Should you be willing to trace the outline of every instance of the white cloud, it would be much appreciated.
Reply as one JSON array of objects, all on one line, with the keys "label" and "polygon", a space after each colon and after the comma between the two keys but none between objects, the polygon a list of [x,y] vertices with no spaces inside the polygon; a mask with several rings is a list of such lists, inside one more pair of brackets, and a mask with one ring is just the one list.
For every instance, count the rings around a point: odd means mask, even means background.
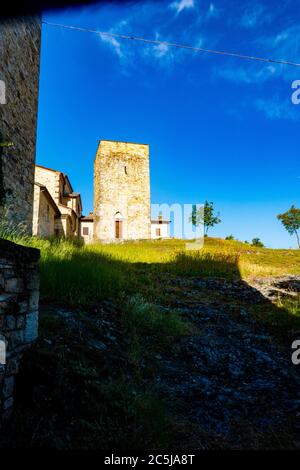
[{"label": "white cloud", "polygon": [[269,65],[263,65],[259,63],[246,64],[248,65],[242,66],[233,65],[225,67],[219,67],[215,69],[215,74],[224,78],[229,81],[237,83],[252,84],[262,83],[276,77],[281,74],[281,66]]},{"label": "white cloud", "polygon": [[101,39],[112,47],[120,59],[124,57],[124,54],[121,48],[121,45],[119,41],[115,38],[114,37],[103,34],[100,34]]},{"label": "white cloud", "polygon": [[[296,25],[285,29],[281,31],[275,35],[261,38],[259,42],[260,45],[264,45],[268,49],[273,51],[273,56],[274,56],[280,59],[292,60],[294,58],[299,58],[300,50],[300,43],[299,39],[300,33],[300,25]],[[299,62],[299,59],[294,61]]]},{"label": "white cloud", "polygon": [[168,54],[169,50],[169,46],[165,44],[160,44],[158,45],[153,47],[154,55],[159,58],[161,58]]},{"label": "white cloud", "polygon": [[267,119],[274,120],[284,119],[285,120],[296,120],[300,118],[300,113],[297,113],[289,100],[280,99],[278,96],[271,99],[259,99],[254,102],[255,108],[262,112]]},{"label": "white cloud", "polygon": [[178,1],[174,1],[174,2],[170,4],[170,7],[176,10],[176,14],[178,14],[184,10],[186,9],[190,9],[194,8],[195,4],[194,5],[194,0],[180,0]]},{"label": "white cloud", "polygon": [[260,3],[256,3],[246,10],[243,15],[240,21],[240,25],[248,29],[256,27],[268,22],[270,22],[271,18],[271,17],[270,13],[268,13],[266,8],[262,5]]},{"label": "white cloud", "polygon": [[217,18],[219,15],[219,11],[216,6],[212,3],[210,3],[207,13],[206,17],[209,18]]},{"label": "white cloud", "polygon": [[[299,69],[288,65],[272,63],[267,64],[262,62],[245,61],[243,62],[232,61],[227,63],[225,67],[215,69],[215,74],[235,83],[254,84],[262,83],[277,79],[283,80],[286,82],[291,82],[299,77]],[[283,30],[274,35],[262,36],[253,43],[259,52],[255,55],[276,60],[291,61],[299,62],[300,48],[300,26],[298,25]]]}]

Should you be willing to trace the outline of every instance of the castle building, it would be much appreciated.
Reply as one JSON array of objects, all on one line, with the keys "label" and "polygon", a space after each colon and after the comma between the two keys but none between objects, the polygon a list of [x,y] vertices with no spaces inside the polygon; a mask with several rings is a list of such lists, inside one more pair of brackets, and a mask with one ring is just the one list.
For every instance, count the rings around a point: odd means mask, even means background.
[{"label": "castle building", "polygon": [[44,237],[54,235],[68,237],[78,237],[80,232],[80,220],[82,213],[82,206],[80,193],[74,191],[67,175],[59,171],[36,165],[35,168],[34,194],[33,215],[33,224],[32,229],[33,235]]},{"label": "castle building", "polygon": [[104,242],[109,242],[126,240],[159,239],[169,237],[169,221],[163,219],[161,215],[155,220],[151,220],[149,158],[149,145],[103,140],[99,142],[94,165],[94,212],[82,217],[82,206],[80,193],[74,191],[67,175],[62,172],[38,165],[35,166],[34,196],[32,234],[36,236],[43,237],[54,236],[79,237],[86,243],[98,240]]},{"label": "castle building", "polygon": [[94,238],[103,241],[147,239],[151,238],[150,182],[149,169],[149,146],[144,144],[102,140],[99,143],[94,164]]}]

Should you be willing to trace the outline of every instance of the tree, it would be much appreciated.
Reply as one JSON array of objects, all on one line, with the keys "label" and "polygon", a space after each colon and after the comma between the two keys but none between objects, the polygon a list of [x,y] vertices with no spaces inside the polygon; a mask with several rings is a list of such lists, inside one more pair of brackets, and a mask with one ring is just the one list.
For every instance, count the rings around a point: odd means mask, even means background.
[{"label": "tree", "polygon": [[232,241],[230,240],[235,240],[235,238],[232,234],[227,236],[226,235],[225,240]]},{"label": "tree", "polygon": [[259,239],[261,238],[256,237],[258,238],[253,238],[252,241],[252,246],[260,247],[263,248],[264,246],[263,242]]},{"label": "tree", "polygon": [[222,221],[219,217],[220,213],[216,214],[215,211],[213,202],[205,201],[204,209],[200,208],[197,210],[195,205],[193,205],[192,213],[189,220],[194,226],[204,225],[204,233],[206,237],[208,230],[217,224],[218,224]]},{"label": "tree", "polygon": [[277,215],[278,221],[279,219],[282,223],[284,227],[290,235],[295,235],[297,239],[298,244],[298,248],[300,248],[300,243],[299,234],[298,232],[300,228],[300,209],[296,208],[293,204],[290,209],[284,213],[282,214]]}]

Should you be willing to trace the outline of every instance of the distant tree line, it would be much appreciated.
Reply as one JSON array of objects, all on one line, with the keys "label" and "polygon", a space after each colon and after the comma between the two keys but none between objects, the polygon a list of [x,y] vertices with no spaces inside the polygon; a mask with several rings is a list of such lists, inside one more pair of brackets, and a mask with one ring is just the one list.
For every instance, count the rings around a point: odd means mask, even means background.
[{"label": "distant tree line", "polygon": [[[220,223],[221,223],[220,214],[216,213],[213,202],[205,201],[204,208],[197,209],[196,205],[193,205],[192,213],[189,219],[192,225],[196,227],[202,225],[204,226],[204,235],[207,236],[209,229]],[[299,250],[300,248],[300,237],[299,233],[300,229],[300,210],[293,205],[292,205],[290,209],[285,212],[281,214],[277,215],[277,219],[280,220],[284,227],[291,236],[295,235],[298,245]],[[252,239],[251,245],[257,247],[264,247],[264,243],[257,237]],[[225,240],[235,240],[235,237],[231,234],[226,237]],[[249,244],[249,241],[243,242]]]}]

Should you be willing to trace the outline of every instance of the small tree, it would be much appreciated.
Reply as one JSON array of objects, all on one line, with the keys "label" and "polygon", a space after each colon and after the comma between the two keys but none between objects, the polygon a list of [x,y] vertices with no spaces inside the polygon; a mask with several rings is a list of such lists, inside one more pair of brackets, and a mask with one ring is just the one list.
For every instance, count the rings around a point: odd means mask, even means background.
[{"label": "small tree", "polygon": [[259,239],[261,238],[256,237],[258,238],[253,238],[252,241],[252,245],[256,247],[260,247],[263,248],[264,246],[263,242]]},{"label": "small tree", "polygon": [[300,243],[299,234],[298,232],[300,228],[300,209],[296,208],[293,204],[290,209],[284,213],[282,214],[277,215],[278,221],[279,219],[282,223],[284,227],[290,235],[295,235],[297,239],[298,244],[298,248],[300,248]]},{"label": "small tree", "polygon": [[204,233],[206,237],[208,230],[217,224],[218,224],[222,221],[219,217],[220,214],[215,214],[214,204],[211,202],[205,201],[204,210],[200,208],[197,210],[195,205],[193,205],[192,213],[189,220],[194,226],[204,225]]},{"label": "small tree", "polygon": [[225,240],[232,241],[230,240],[235,240],[235,238],[232,234],[227,236],[226,236]]}]

